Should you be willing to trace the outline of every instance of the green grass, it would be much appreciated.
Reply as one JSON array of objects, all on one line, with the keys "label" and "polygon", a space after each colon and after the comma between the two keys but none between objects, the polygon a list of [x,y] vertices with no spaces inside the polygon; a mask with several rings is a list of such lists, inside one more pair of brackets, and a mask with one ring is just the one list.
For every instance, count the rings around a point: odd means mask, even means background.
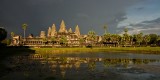
[{"label": "green grass", "polygon": [[57,51],[57,53],[62,52],[60,53],[64,52],[62,53],[69,52],[101,52],[99,51],[103,52],[101,51],[110,52],[130,52],[145,53],[155,53],[160,54],[160,47],[110,47],[112,48],[107,47],[103,47],[97,48],[99,47],[95,47],[93,48],[31,48],[31,49],[36,51],[37,53],[42,52],[52,52],[56,53]]}]

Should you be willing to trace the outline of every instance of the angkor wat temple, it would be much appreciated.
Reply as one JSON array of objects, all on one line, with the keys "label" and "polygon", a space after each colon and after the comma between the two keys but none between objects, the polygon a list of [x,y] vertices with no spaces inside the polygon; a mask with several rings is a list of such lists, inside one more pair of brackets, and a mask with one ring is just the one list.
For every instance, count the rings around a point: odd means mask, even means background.
[{"label": "angkor wat temple", "polygon": [[11,44],[13,46],[20,46],[18,45],[27,46],[50,46],[55,47],[68,46],[70,47],[79,46],[83,44],[84,45],[85,43],[85,45],[90,43],[93,42],[91,43],[95,42],[99,42],[101,39],[101,37],[96,35],[97,38],[93,40],[95,41],[89,41],[91,40],[87,39],[87,35],[82,35],[80,34],[80,30],[78,24],[75,28],[75,32],[74,30],[73,32],[71,28],[67,29],[64,21],[62,19],[62,22],[61,22],[59,31],[58,32],[54,23],[52,26],[53,27],[49,27],[47,33],[45,31],[41,31],[39,36],[37,37],[32,36],[34,35],[30,35],[27,37],[23,38],[20,36],[14,36]]}]

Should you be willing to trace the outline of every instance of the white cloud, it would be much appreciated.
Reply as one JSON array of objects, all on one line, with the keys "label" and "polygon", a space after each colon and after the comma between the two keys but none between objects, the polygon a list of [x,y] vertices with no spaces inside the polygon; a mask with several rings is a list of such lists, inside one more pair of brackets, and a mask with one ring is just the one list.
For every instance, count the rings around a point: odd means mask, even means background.
[{"label": "white cloud", "polygon": [[160,14],[159,14],[160,12],[159,7],[160,7],[159,3],[160,1],[158,0],[152,0],[154,1],[150,0],[145,0],[147,1],[137,3],[136,5],[133,5],[127,8],[126,13],[127,19],[124,19],[126,20],[120,22],[117,27],[119,28],[122,27],[128,26],[130,24],[136,24],[140,23],[144,21],[151,21],[157,19],[159,16],[160,18]]}]

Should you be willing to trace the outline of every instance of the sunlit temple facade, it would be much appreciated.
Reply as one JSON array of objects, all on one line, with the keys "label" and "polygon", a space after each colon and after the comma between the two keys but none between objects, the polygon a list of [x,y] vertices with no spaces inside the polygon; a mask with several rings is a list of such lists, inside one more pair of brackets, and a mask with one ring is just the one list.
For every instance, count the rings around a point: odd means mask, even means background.
[{"label": "sunlit temple facade", "polygon": [[28,37],[23,38],[20,36],[14,36],[12,40],[12,45],[15,46],[21,45],[26,46],[49,46],[56,47],[67,46],[72,47],[81,45],[80,44],[80,39],[85,38],[84,35],[81,35],[80,30],[78,25],[76,26],[74,31],[72,31],[72,28],[67,29],[65,23],[63,19],[60,25],[60,28],[57,32],[56,25],[54,24],[50,27],[49,27],[47,32],[45,31],[40,31],[40,35],[38,37],[34,37],[31,33]]}]

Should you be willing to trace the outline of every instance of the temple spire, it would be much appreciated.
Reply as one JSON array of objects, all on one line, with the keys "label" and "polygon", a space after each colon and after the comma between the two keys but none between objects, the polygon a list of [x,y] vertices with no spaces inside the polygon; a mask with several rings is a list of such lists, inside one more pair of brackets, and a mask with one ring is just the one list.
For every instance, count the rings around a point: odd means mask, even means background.
[{"label": "temple spire", "polygon": [[80,32],[78,24],[75,29],[75,34],[78,36],[80,36]]},{"label": "temple spire", "polygon": [[51,36],[55,36],[56,32],[57,33],[55,24],[53,24],[52,27],[51,32]]},{"label": "temple spire", "polygon": [[72,29],[70,27],[68,31],[70,33],[72,33]]},{"label": "temple spire", "polygon": [[66,28],[64,20],[62,20],[62,23],[61,21],[59,32],[66,32]]}]

